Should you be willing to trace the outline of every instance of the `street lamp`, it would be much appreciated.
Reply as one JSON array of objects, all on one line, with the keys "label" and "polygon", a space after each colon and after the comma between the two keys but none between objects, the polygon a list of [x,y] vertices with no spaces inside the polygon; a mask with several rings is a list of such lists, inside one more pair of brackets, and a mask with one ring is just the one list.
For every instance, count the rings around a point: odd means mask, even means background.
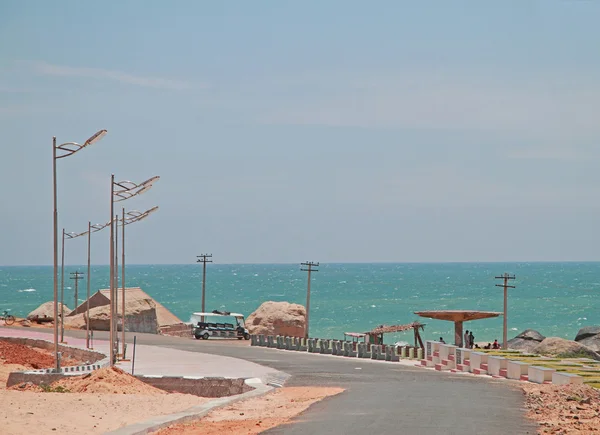
[{"label": "street lamp", "polygon": [[55,367],[58,372],[59,367],[58,348],[58,291],[58,225],[57,186],[57,168],[56,161],[74,154],[80,150],[100,140],[107,132],[107,130],[100,130],[82,144],[74,142],[68,142],[57,145],[55,135],[53,138],[52,150],[53,154],[53,258],[53,275],[54,321],[54,345]]},{"label": "street lamp", "polygon": [[143,182],[138,184],[128,180],[116,182],[113,173],[111,179],[110,212],[110,302],[110,347],[109,351],[110,357],[110,366],[114,365],[115,359],[115,351],[114,346],[116,339],[116,326],[115,322],[116,300],[116,288],[117,288],[115,264],[115,233],[114,229],[115,225],[114,203],[126,200],[143,193],[150,189],[154,183],[160,179],[160,176],[155,176]]},{"label": "street lamp", "polygon": [[[140,212],[136,210],[125,212],[125,208],[122,209],[122,217],[121,221],[122,233],[122,241],[121,245],[122,249],[122,259],[121,263],[122,269],[122,275],[121,279],[122,289],[122,351],[121,356],[125,359],[125,313],[126,315],[125,306],[125,230],[125,226],[140,221],[144,219],[154,212],[158,210],[159,206],[156,206],[144,212]],[[119,224],[117,220],[117,227]]]},{"label": "street lamp", "polygon": [[68,240],[76,238],[85,234],[86,233],[80,233],[80,234],[72,232],[70,233],[66,233],[63,227],[62,233],[61,256],[61,291],[60,295],[61,311],[60,317],[61,329],[61,333],[60,342],[64,344],[64,268],[65,246],[65,240]]}]

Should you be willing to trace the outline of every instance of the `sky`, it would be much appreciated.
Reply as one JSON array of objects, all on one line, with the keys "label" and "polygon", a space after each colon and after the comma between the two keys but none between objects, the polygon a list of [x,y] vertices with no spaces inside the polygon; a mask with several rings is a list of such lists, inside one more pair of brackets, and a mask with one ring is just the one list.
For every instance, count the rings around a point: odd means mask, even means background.
[{"label": "sky", "polygon": [[[109,130],[101,141],[57,162],[59,231],[78,232],[110,218],[110,177],[139,182],[158,174],[162,179],[146,193],[116,205],[129,211],[160,207],[149,219],[127,226],[126,245],[129,264],[193,263],[199,254],[212,252],[215,263],[546,261],[600,261],[600,170],[600,2],[590,1],[377,1],[231,2],[134,0],[111,2],[4,0],[0,4],[0,265],[52,265],[52,140],[81,143],[99,129]],[[108,264],[109,234],[106,229],[92,237],[92,263]],[[86,239],[81,237],[65,243],[66,264],[86,263]]]}]

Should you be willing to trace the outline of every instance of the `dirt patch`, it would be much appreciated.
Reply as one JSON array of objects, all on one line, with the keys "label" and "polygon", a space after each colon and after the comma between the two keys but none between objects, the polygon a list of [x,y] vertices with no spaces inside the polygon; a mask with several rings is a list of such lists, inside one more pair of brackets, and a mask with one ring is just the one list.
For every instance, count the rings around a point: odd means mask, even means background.
[{"label": "dirt patch", "polygon": [[171,426],[159,431],[158,435],[200,434],[205,435],[239,434],[257,434],[274,427],[288,423],[291,419],[304,411],[313,404],[327,397],[337,395],[344,391],[342,388],[301,387],[280,388],[267,395],[261,397],[248,399],[214,411],[202,419],[189,423]]},{"label": "dirt patch", "polygon": [[562,386],[550,385],[524,384],[522,388],[526,397],[527,416],[539,424],[538,434],[587,434],[600,432],[600,391],[586,385],[566,385]]},{"label": "dirt patch", "polygon": [[[0,340],[0,362],[4,364],[17,364],[30,369],[41,369],[54,367],[54,357],[52,353],[46,350],[36,348],[21,344]],[[74,366],[80,364],[80,361],[65,357],[61,359],[62,366]]]},{"label": "dirt patch", "polygon": [[70,392],[77,393],[114,394],[139,394],[151,396],[163,395],[167,394],[166,392],[147,384],[131,375],[116,367],[106,367],[87,375],[74,377],[68,377],[52,383],[52,387],[62,387]]}]

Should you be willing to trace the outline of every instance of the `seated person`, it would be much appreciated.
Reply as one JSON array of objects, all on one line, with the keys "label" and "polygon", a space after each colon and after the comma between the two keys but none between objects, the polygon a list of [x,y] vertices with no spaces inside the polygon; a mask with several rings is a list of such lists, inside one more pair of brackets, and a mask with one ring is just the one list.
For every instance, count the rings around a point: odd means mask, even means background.
[{"label": "seated person", "polygon": [[500,346],[497,339],[496,339],[492,345],[492,349],[500,349]]},{"label": "seated person", "polygon": [[491,343],[488,343],[485,347],[484,345],[484,349],[491,349]]},{"label": "seated person", "polygon": [[440,337],[439,342],[445,344],[445,342],[443,338],[444,337]]}]

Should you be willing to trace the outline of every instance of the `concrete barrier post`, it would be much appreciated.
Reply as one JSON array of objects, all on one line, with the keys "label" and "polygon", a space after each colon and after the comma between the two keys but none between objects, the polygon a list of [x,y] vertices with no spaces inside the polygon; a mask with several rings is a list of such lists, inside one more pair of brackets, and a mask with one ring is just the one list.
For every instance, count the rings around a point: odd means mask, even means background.
[{"label": "concrete barrier post", "polygon": [[522,376],[527,376],[528,372],[529,364],[523,362],[517,361],[510,361],[510,359],[507,363],[507,379],[521,380]]},{"label": "concrete barrier post", "polygon": [[268,335],[270,336],[267,336],[267,347],[271,348],[275,347],[274,338],[272,335]]},{"label": "concrete barrier post", "polygon": [[255,335],[251,335],[251,346],[257,346],[258,344],[258,337]]},{"label": "concrete barrier post", "polygon": [[408,358],[411,359],[415,359],[415,348],[411,347],[408,350]]},{"label": "concrete barrier post", "polygon": [[[419,347],[416,352],[416,357],[418,359],[423,359],[423,349]],[[414,354],[414,352],[413,351],[413,356]],[[414,348],[413,350],[414,351]]]},{"label": "concrete barrier post", "polygon": [[266,346],[265,336],[264,334],[260,334],[259,337],[259,346]]},{"label": "concrete barrier post", "polygon": [[320,353],[320,344],[321,340],[319,339],[314,339],[314,342],[313,353]]},{"label": "concrete barrier post", "polygon": [[311,353],[313,352],[314,348],[314,339],[308,339],[308,352]]}]

